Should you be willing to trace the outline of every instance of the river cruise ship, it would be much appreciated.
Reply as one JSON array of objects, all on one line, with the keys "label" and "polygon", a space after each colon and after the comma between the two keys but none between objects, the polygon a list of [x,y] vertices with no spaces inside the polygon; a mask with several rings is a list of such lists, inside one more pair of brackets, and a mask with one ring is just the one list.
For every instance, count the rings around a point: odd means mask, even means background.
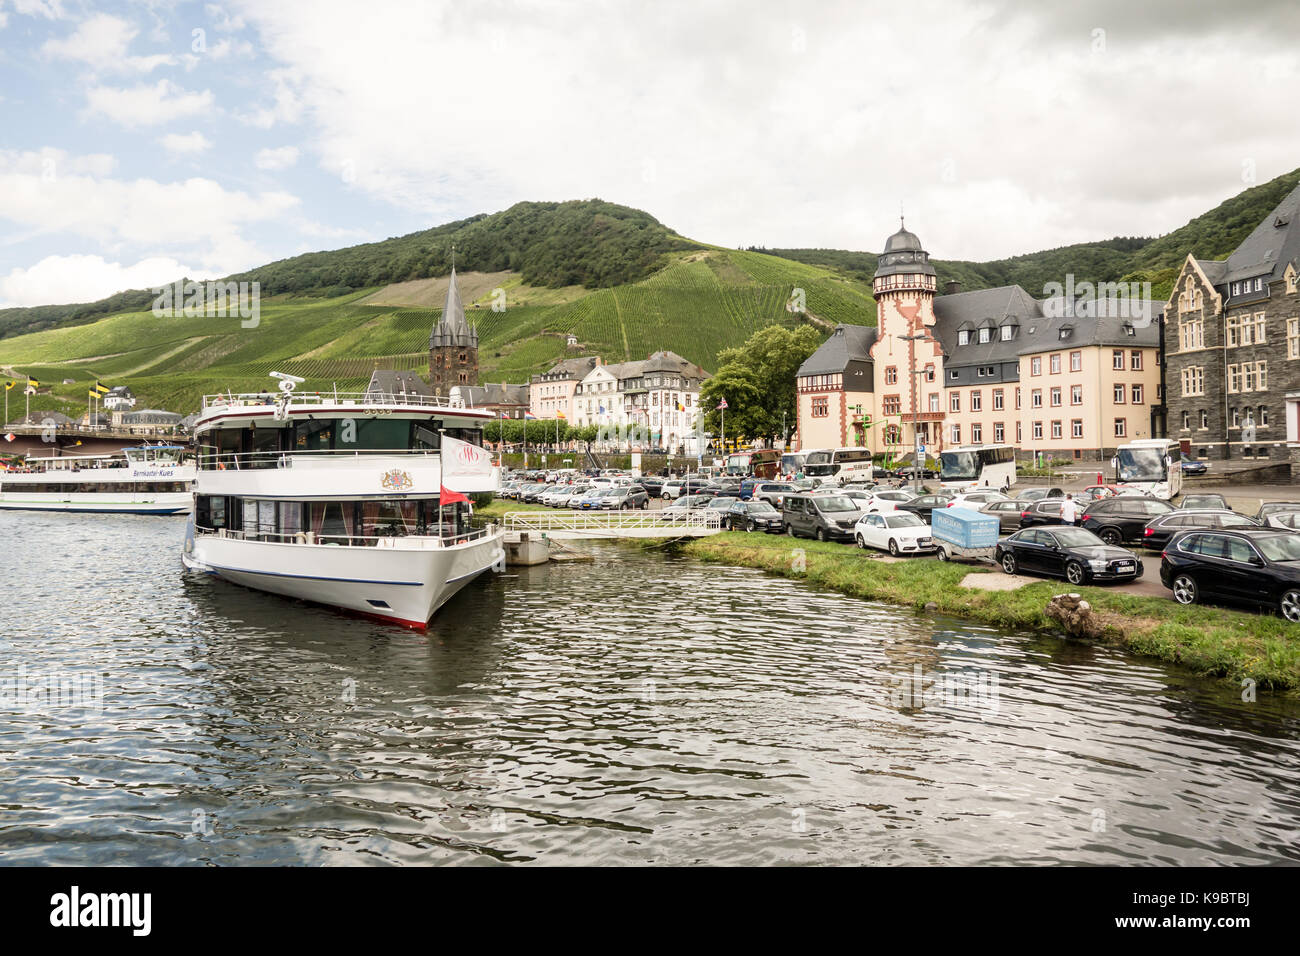
[{"label": "river cruise ship", "polygon": [[184,547],[185,566],[246,586],[423,629],[437,610],[477,576],[503,562],[502,533],[496,526],[471,529],[469,493],[496,491],[499,473],[481,444],[483,426],[494,413],[431,396],[294,392],[300,379],[281,375],[280,395],[232,394],[205,396],[194,430],[199,453],[193,516]]},{"label": "river cruise ship", "polygon": [[15,468],[0,472],[0,509],[101,513],[174,515],[189,512],[192,502],[192,487],[197,470],[183,447],[174,445],[126,447],[121,454],[110,456],[63,456],[29,459]]}]

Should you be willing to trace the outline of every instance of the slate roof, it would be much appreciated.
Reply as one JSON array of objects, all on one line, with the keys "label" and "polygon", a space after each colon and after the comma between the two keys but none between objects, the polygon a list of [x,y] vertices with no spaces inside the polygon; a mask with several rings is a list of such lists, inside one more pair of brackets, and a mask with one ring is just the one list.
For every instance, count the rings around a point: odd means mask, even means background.
[{"label": "slate roof", "polygon": [[1300,184],[1279,203],[1225,261],[1226,273],[1223,281],[1229,282],[1261,275],[1271,281],[1280,280],[1287,264],[1300,257]]},{"label": "slate roof", "polygon": [[365,392],[397,396],[405,394],[432,396],[433,392],[430,386],[415,372],[394,370],[374,370]]},{"label": "slate roof", "polygon": [[527,406],[529,402],[529,385],[504,383],[490,384],[479,386],[455,386],[456,391],[469,407],[482,407],[500,405]]},{"label": "slate roof", "polygon": [[[941,343],[947,366],[985,365],[1018,361],[1024,331],[1043,315],[1041,304],[1018,285],[939,296],[934,299],[936,322],[934,333]],[[978,343],[977,330],[986,324],[993,329],[989,343]],[[1009,341],[1001,340],[1000,327],[1009,323],[1019,327]],[[959,331],[964,328],[971,330],[971,342],[964,346],[958,345]]]},{"label": "slate roof", "polygon": [[436,346],[477,347],[478,341],[477,333],[470,329],[466,319],[456,280],[456,275],[454,265],[450,274],[446,300],[440,320],[431,332],[429,344],[431,348]]},{"label": "slate roof", "polygon": [[[580,357],[565,359],[555,364],[545,373],[545,377],[561,380],[575,380],[579,381],[600,364],[597,356]],[[533,376],[533,381],[541,381],[544,376]]]},{"label": "slate roof", "polygon": [[833,334],[798,368],[797,376],[843,373],[851,362],[870,362],[869,351],[877,339],[878,329],[874,327],[838,324]]}]

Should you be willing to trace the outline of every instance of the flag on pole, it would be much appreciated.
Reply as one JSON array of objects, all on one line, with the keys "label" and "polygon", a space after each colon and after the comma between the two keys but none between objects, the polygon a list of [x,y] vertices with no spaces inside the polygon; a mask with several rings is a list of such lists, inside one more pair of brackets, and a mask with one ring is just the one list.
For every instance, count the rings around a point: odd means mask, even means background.
[{"label": "flag on pole", "polygon": [[458,503],[467,503],[471,500],[465,495],[448,489],[444,486],[440,484],[440,506],[450,505]]},{"label": "flag on pole", "polygon": [[530,412],[525,412],[525,420],[537,420],[537,416],[534,415]]},{"label": "flag on pole", "polygon": [[458,479],[480,483],[469,485],[470,490],[486,490],[481,487],[482,480],[493,478],[493,471],[490,454],[479,446],[443,435],[441,444],[440,455],[443,482],[458,483]]},{"label": "flag on pole", "polygon": [[37,381],[29,377],[27,381],[27,386],[30,388],[35,389],[40,387],[40,383]]},{"label": "flag on pole", "polygon": [[99,397],[100,393],[93,389],[88,391],[88,398],[95,399]]},{"label": "flag on pole", "polygon": [[101,395],[105,395],[111,391],[110,387],[105,386],[97,380],[94,386],[94,391]]},{"label": "flag on pole", "polygon": [[567,415],[562,411],[557,411],[557,419],[567,419]]},{"label": "flag on pole", "polygon": [[717,410],[724,410],[729,407],[724,396],[719,402],[717,406]]},{"label": "flag on pole", "polygon": [[6,391],[10,390],[16,386],[17,382],[11,380],[6,383],[5,387]]}]

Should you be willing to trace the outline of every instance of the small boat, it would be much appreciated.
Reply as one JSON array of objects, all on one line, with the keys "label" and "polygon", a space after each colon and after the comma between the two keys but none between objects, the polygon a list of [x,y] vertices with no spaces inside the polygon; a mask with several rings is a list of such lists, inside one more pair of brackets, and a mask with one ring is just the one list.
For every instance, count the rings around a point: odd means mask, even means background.
[{"label": "small boat", "polygon": [[62,456],[28,459],[18,467],[0,472],[0,509],[70,512],[173,515],[189,512],[192,502],[192,487],[197,467],[181,445],[147,445],[125,448],[118,456]]},{"label": "small boat", "polygon": [[503,532],[495,527],[472,529],[468,493],[495,491],[500,474],[481,445],[483,427],[494,413],[430,395],[293,393],[299,379],[279,374],[281,394],[206,395],[194,431],[199,453],[193,516],[182,555],[186,567],[255,589],[335,607],[420,629],[451,597],[484,572],[504,562]]}]

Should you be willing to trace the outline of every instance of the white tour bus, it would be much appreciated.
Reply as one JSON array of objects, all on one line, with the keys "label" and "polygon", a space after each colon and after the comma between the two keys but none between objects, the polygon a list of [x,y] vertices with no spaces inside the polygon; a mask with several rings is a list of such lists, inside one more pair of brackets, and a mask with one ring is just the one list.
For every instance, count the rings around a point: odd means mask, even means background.
[{"label": "white tour bus", "polygon": [[1137,489],[1158,498],[1169,501],[1182,492],[1181,447],[1177,441],[1169,439],[1142,439],[1118,446],[1116,455],[1112,460],[1117,483],[1121,489]]},{"label": "white tour bus", "polygon": [[945,490],[960,491],[986,487],[995,490],[1014,486],[1016,481],[1015,447],[1003,444],[981,444],[959,446],[940,453],[940,485]]},{"label": "white tour bus", "polygon": [[854,481],[871,481],[873,477],[872,452],[866,448],[856,447],[807,450],[804,454],[803,472],[807,477],[820,479],[824,482],[833,482],[841,485]]}]

